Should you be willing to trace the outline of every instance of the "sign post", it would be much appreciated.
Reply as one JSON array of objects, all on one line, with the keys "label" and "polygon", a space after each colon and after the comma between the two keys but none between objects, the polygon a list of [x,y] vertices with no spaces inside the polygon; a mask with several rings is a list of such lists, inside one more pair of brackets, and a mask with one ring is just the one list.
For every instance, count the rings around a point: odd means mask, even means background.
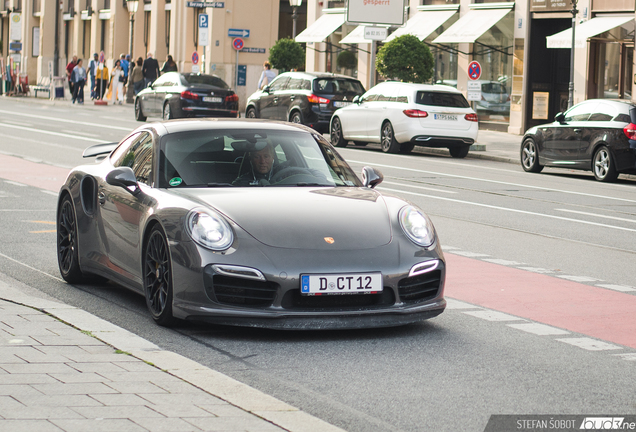
[{"label": "sign post", "polygon": [[209,14],[200,14],[198,17],[198,28],[199,32],[198,39],[198,44],[203,47],[202,63],[201,68],[201,73],[205,73],[205,52],[206,48],[209,44]]},{"label": "sign post", "polygon": [[236,89],[238,85],[239,77],[239,69],[238,71],[239,66],[238,61],[239,63],[239,53],[244,47],[244,40],[239,37],[237,37],[233,39],[232,45],[236,52],[236,70],[234,88]]}]

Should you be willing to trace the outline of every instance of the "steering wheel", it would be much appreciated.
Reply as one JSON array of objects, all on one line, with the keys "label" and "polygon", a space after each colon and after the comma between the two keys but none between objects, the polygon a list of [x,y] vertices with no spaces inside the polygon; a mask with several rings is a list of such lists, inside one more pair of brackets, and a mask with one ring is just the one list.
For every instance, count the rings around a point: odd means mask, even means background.
[{"label": "steering wheel", "polygon": [[297,175],[312,175],[311,171],[308,169],[300,167],[295,167],[291,166],[282,169],[275,174],[271,177],[270,182],[273,184],[277,183],[289,177]]}]

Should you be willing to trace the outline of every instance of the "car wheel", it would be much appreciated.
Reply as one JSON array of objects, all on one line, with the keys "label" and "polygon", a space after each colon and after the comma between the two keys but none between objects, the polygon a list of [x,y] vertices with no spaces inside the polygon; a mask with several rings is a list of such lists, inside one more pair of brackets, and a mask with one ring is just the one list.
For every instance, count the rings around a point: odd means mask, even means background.
[{"label": "car wheel", "polygon": [[543,166],[539,164],[539,157],[536,145],[533,139],[529,138],[523,141],[521,149],[521,162],[523,169],[527,172],[532,172],[537,173],[542,171]]},{"label": "car wheel", "polygon": [[470,146],[462,146],[460,147],[450,147],[449,149],[450,155],[454,158],[465,158],[469,152],[469,150]]},{"label": "car wheel", "polygon": [[615,168],[613,159],[610,152],[609,148],[605,146],[601,146],[595,152],[593,160],[593,172],[596,180],[604,182],[612,182],[616,180],[618,176],[618,174]]},{"label": "car wheel", "polygon": [[300,112],[296,111],[295,111],[291,114],[289,122],[290,121],[292,123],[299,124],[303,124],[302,120],[302,116]]},{"label": "car wheel", "polygon": [[400,144],[396,141],[391,123],[387,121],[382,125],[381,134],[381,148],[383,152],[388,153],[398,153],[400,149]]},{"label": "car wheel", "polygon": [[141,101],[138,99],[136,99],[135,104],[135,117],[137,121],[142,121],[140,122],[146,121],[147,117],[143,115],[143,113],[141,105]]},{"label": "car wheel", "polygon": [[331,142],[334,146],[341,147],[346,147],[348,142],[344,139],[343,134],[340,118],[336,117],[332,120],[330,134]]},{"label": "car wheel", "polygon": [[400,147],[400,153],[403,154],[409,154],[414,149],[415,145],[416,144],[410,143],[402,143]]},{"label": "car wheel", "polygon": [[174,324],[175,320],[172,314],[172,301],[173,297],[171,265],[167,242],[162,229],[158,226],[153,227],[145,246],[143,254],[143,282],[147,306],[155,322],[162,326],[169,326]]},{"label": "car wheel", "polygon": [[255,109],[253,108],[248,108],[246,112],[246,118],[257,118]]},{"label": "car wheel", "polygon": [[57,228],[57,253],[59,270],[64,280],[70,283],[79,283],[84,281],[84,276],[79,265],[77,224],[74,207],[70,196],[66,195],[62,202],[58,213]]},{"label": "car wheel", "polygon": [[163,120],[167,120],[174,119],[177,118],[173,115],[171,106],[169,102],[165,102],[164,104],[163,111]]}]

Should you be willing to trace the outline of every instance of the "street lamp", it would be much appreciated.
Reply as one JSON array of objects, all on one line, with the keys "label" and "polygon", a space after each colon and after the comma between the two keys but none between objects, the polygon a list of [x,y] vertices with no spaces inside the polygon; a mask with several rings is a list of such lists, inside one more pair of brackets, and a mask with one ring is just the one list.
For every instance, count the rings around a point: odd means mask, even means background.
[{"label": "street lamp", "polygon": [[292,39],[295,39],[296,35],[296,29],[298,14],[296,9],[302,5],[302,0],[289,0],[290,5],[293,9],[292,17],[293,19],[293,24]]},{"label": "street lamp", "polygon": [[[129,12],[130,24],[130,32],[129,53],[131,57],[130,63],[134,62],[133,51],[134,29],[134,16],[138,9],[139,0],[126,0],[126,6]],[[131,80],[132,77],[130,73],[129,74],[128,83],[127,82],[126,103],[133,103],[133,88]],[[131,64],[129,64],[128,69],[129,72],[131,71]]]},{"label": "street lamp", "polygon": [[572,17],[572,41],[570,61],[570,74],[569,87],[568,106],[568,110],[573,106],[574,96],[574,66],[575,44],[575,35],[576,17],[578,10],[576,9],[578,0],[571,0],[572,6],[572,11],[571,9]]}]

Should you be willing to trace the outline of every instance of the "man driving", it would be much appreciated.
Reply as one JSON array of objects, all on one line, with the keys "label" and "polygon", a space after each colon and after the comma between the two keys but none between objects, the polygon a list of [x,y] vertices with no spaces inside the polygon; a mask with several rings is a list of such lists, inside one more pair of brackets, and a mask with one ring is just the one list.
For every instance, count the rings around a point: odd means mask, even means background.
[{"label": "man driving", "polygon": [[270,179],[274,173],[274,164],[275,152],[273,147],[269,142],[260,150],[251,151],[246,155],[247,159],[250,163],[250,170],[236,179],[232,184],[236,186],[263,185],[269,184]]}]

